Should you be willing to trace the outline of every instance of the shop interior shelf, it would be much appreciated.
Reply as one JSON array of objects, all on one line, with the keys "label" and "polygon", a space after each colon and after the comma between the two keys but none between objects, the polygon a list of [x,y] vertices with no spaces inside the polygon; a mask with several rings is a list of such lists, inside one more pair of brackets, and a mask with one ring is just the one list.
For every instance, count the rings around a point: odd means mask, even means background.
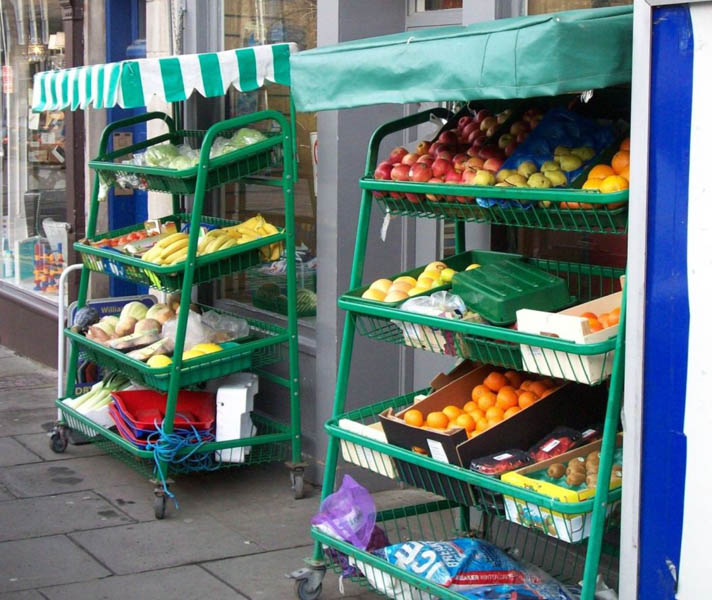
[{"label": "shop interior shelf", "polygon": [[[541,335],[526,334],[512,329],[473,322],[418,315],[374,302],[369,302],[344,294],[339,300],[339,307],[351,311],[358,333],[364,337],[446,355],[456,356],[502,367],[556,376],[588,384],[600,383],[610,372],[616,337],[593,344],[579,344]],[[543,259],[526,259],[529,263],[566,280],[570,293],[579,304],[617,291],[622,269]],[[529,346],[531,350],[524,359],[521,349],[522,344]]]},{"label": "shop interior shelf", "polygon": [[[117,181],[129,183],[133,187],[155,191],[186,195],[195,194],[197,181],[198,165],[182,170],[130,164],[131,155],[155,145],[167,142],[177,145],[186,144],[196,149],[200,148],[205,131],[187,130],[179,130],[172,133],[167,133],[148,140],[101,156],[89,162],[89,166],[96,171],[105,185],[110,185]],[[206,190],[224,185],[254,174],[265,169],[277,166],[281,161],[282,134],[267,134],[267,139],[210,160],[206,180]],[[223,130],[219,136],[230,137],[236,130]]]},{"label": "shop interior shelf", "polygon": [[[607,194],[571,189],[533,189],[397,182],[368,179],[361,179],[361,187],[374,191],[374,198],[384,213],[413,217],[443,219],[558,231],[569,231],[587,233],[623,234],[627,232],[628,190]],[[425,194],[434,195],[441,200],[435,201],[425,198]],[[415,202],[405,197],[406,191]]]},{"label": "shop interior shelf", "polygon": [[[83,242],[75,242],[74,249],[81,253],[83,264],[94,272],[101,272],[131,282],[146,285],[168,292],[181,290],[184,272],[184,261],[174,265],[160,266],[106,247],[100,247]],[[259,248],[269,244],[283,241],[284,233],[278,233],[251,242],[197,257],[193,283],[198,284],[221,278],[259,264],[262,260]],[[143,224],[138,224],[95,236],[87,241],[95,243],[104,239],[115,238],[144,228]],[[190,215],[180,213],[161,218],[161,222],[175,222],[178,232],[184,224],[190,224]],[[220,227],[225,227],[238,224],[238,222],[214,217],[202,216],[200,222]]]},{"label": "shop interior shelf", "polygon": [[[262,413],[252,412],[251,418],[256,431],[252,437],[218,442],[204,442],[198,446],[187,446],[176,456],[177,460],[187,454],[208,454],[227,449],[237,452],[244,446],[250,446],[250,450],[245,454],[243,462],[223,462],[215,459],[209,470],[283,461],[288,453],[288,442],[291,438],[290,427]],[[121,436],[115,427],[107,428],[98,424],[76,410],[65,405],[62,398],[55,401],[56,405],[61,411],[67,425],[84,436],[88,440],[100,447],[107,453],[121,459],[130,466],[145,475],[152,476],[155,468],[154,454],[152,450],[140,449]],[[169,473],[175,475],[185,471],[179,461],[168,464]]]},{"label": "shop interior shelf", "polygon": [[[183,363],[179,373],[181,387],[186,387],[243,370],[254,369],[278,362],[283,359],[284,345],[288,340],[288,334],[286,330],[275,325],[247,318],[250,328],[250,336],[225,344],[223,350],[195,358]],[[88,359],[106,369],[120,371],[133,381],[163,392],[169,389],[172,365],[153,369],[145,363],[134,359],[119,351],[103,345],[69,329],[65,329],[65,333]]]}]

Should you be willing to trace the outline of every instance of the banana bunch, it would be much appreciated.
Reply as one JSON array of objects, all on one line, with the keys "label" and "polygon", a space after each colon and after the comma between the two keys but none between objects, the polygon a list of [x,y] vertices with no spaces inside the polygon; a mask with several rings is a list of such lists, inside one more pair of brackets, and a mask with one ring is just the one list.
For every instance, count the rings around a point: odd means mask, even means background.
[{"label": "banana bunch", "polygon": [[[280,232],[275,226],[267,222],[260,214],[242,223],[210,231],[198,244],[198,256],[225,249],[233,246],[248,243]],[[277,260],[281,255],[281,243],[274,243],[259,249],[264,260]]]},{"label": "banana bunch", "polygon": [[164,265],[173,265],[186,259],[188,248],[188,234],[179,232],[170,235],[158,241],[153,247],[143,254],[142,259],[155,264]]}]

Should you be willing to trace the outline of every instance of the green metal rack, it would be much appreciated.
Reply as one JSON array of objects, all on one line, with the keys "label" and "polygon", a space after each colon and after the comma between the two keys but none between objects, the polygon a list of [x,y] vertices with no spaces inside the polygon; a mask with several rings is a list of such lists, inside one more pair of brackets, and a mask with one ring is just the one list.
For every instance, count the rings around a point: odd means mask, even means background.
[{"label": "green metal rack", "polygon": [[[361,285],[373,200],[388,212],[410,216],[451,219],[455,224],[457,254],[464,252],[464,222],[471,221],[558,230],[615,234],[626,232],[627,193],[608,195],[605,201],[580,190],[533,190],[430,185],[374,180],[373,175],[381,142],[388,135],[429,121],[431,117],[448,118],[451,114],[440,107],[384,124],[373,133],[367,155],[349,293],[340,296],[339,307],[347,311],[332,416],[325,426],[329,439],[321,499],[333,492],[338,458],[436,494],[437,500],[379,512],[378,521],[388,534],[390,542],[418,539],[444,540],[463,535],[481,536],[506,548],[516,548],[521,558],[538,565],[568,584],[583,581],[582,600],[593,600],[596,577],[600,571],[611,584],[617,585],[617,540],[621,489],[608,490],[621,404],[625,321],[625,290],[618,335],[597,343],[585,345],[485,324],[425,316],[401,311],[398,306],[360,300],[358,292]],[[347,412],[345,407],[355,332],[374,339],[510,368],[562,376],[590,385],[604,383],[610,376],[596,497],[577,503],[566,503],[373,438],[345,425],[345,421],[368,425],[377,422],[379,413],[388,408],[399,409],[411,404],[417,392]],[[362,574],[356,581],[390,596],[427,600],[434,598],[461,599],[465,596],[429,581],[313,527],[314,553],[307,569],[295,574],[298,598],[318,598],[326,569],[342,570],[326,547],[343,552]],[[623,270],[606,267],[529,258],[525,260],[566,280],[573,302],[583,302],[614,292]],[[481,197],[516,200],[521,206],[483,208],[474,200]],[[403,193],[446,194],[452,201],[404,200]],[[591,202],[595,209],[561,209],[560,202]],[[581,369],[584,360],[594,357],[599,370]],[[524,347],[540,351],[527,353],[525,360]],[[613,202],[624,205],[611,208]]]},{"label": "green metal rack", "polygon": [[[193,285],[212,281],[259,264],[261,247],[276,243],[284,243],[287,262],[287,328],[249,319],[250,332],[247,337],[225,345],[222,351],[185,362],[182,358],[189,312],[189,302],[180,302],[173,362],[168,367],[154,368],[67,329],[64,333],[71,343],[65,397],[73,395],[79,352],[102,366],[120,371],[136,382],[167,393],[163,428],[166,434],[172,433],[177,397],[180,389],[240,371],[251,370],[288,389],[290,400],[290,423],[284,424],[253,412],[256,434],[248,438],[206,443],[183,449],[176,459],[190,453],[207,455],[220,450],[250,446],[252,450],[243,463],[224,463],[215,466],[235,466],[287,459],[295,498],[302,498],[304,466],[301,448],[294,216],[294,186],[296,171],[292,124],[278,111],[267,110],[215,123],[206,131],[184,131],[177,129],[173,119],[164,113],[152,112],[115,122],[105,127],[100,142],[98,158],[88,163],[95,171],[87,228],[87,241],[74,244],[83,259],[77,306],[81,308],[86,304],[90,272],[99,272],[166,291],[180,291],[182,298],[190,298]],[[89,244],[104,238],[127,233],[142,227],[138,225],[103,234],[96,233],[100,187],[114,183],[118,175],[135,177],[144,188],[172,194],[173,214],[161,220],[190,228],[187,259],[178,265],[162,266]],[[207,189],[248,178],[251,183],[282,188],[285,206],[285,228],[273,235],[204,256],[197,257],[200,224],[206,222],[222,227],[235,222],[202,215]],[[55,401],[63,416],[51,440],[52,450],[63,451],[67,444],[67,426],[75,429],[107,448],[111,453],[129,457],[128,464],[153,473],[156,482],[166,481],[170,475],[180,471],[179,464],[161,459],[154,461],[153,452],[138,448],[116,433],[92,421],[63,403],[64,397]],[[199,150],[199,163],[192,168],[180,170],[124,164],[116,160],[165,141],[176,144],[189,142]],[[228,136],[241,127],[264,121],[276,123],[278,130],[260,142],[216,158],[210,158],[211,147],[218,136]],[[106,150],[113,132],[139,123],[161,120],[169,127],[167,133],[110,153]],[[163,485],[156,484],[154,509],[157,518],[163,518],[166,510],[166,497]],[[283,360],[286,355],[289,362],[289,374],[286,378],[261,370],[267,365]],[[261,171],[277,166],[282,162],[282,174],[280,178],[253,177]],[[181,212],[180,194],[193,194],[192,210],[188,213]]]}]

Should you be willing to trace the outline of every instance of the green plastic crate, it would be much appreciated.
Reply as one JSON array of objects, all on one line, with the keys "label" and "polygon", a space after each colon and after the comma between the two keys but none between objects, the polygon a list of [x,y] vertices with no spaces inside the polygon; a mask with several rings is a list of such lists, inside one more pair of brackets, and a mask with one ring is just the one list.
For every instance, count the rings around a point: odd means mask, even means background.
[{"label": "green plastic crate", "polygon": [[[111,249],[93,246],[82,241],[74,243],[74,248],[80,253],[84,264],[92,271],[101,272],[134,283],[146,285],[165,291],[170,292],[182,289],[184,262],[166,266],[156,265]],[[284,236],[282,232],[258,240],[197,257],[193,283],[200,284],[247,269],[262,262],[260,248],[268,244],[281,241]],[[108,238],[112,238],[143,229],[143,224],[138,224],[94,236],[87,241],[95,242]],[[162,217],[161,222],[174,222],[179,231],[182,224],[190,223],[190,216],[183,213]],[[213,217],[203,216],[200,222],[221,227],[239,224],[237,221]]]},{"label": "green plastic crate", "polygon": [[479,314],[488,321],[497,325],[509,325],[516,322],[516,310],[523,308],[554,312],[573,304],[564,280],[523,261],[506,261],[501,263],[484,265],[480,268],[458,273],[453,277],[452,292],[462,298],[467,307]]},{"label": "green plastic crate", "polygon": [[[197,181],[198,165],[182,170],[126,164],[121,163],[138,149],[143,149],[169,141],[176,145],[187,144],[195,148],[200,148],[205,131],[179,130],[174,135],[164,134],[151,139],[144,143],[114,151],[89,162],[89,166],[97,172],[104,184],[111,185],[119,178],[130,178],[136,180],[140,189],[185,195],[194,195]],[[267,139],[210,160],[206,180],[206,190],[227,184],[280,164],[282,135],[266,133]],[[234,130],[227,130],[219,134],[224,137],[230,137]]]},{"label": "green plastic crate", "polygon": [[[463,271],[471,264],[476,263],[482,265],[492,264],[508,260],[523,260],[522,255],[515,254],[480,250],[471,250],[440,260],[455,271]],[[376,305],[387,306],[397,306],[406,300],[386,302],[362,298],[363,294],[370,286],[362,286],[347,292],[342,296],[360,302]],[[416,278],[424,269],[426,265],[388,277],[392,280],[402,276],[410,276]],[[452,285],[448,283],[431,289],[411,297],[428,296],[435,292],[449,289]]]}]

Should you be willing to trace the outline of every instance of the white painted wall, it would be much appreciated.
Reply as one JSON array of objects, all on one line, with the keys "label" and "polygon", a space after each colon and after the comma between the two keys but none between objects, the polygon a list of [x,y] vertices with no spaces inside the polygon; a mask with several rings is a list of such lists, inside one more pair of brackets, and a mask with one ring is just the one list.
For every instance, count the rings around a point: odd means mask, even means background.
[{"label": "white painted wall", "polygon": [[712,66],[712,2],[690,5],[694,39],[693,96],[691,122],[688,222],[688,276],[690,320],[689,328],[688,365],[684,432],[687,438],[687,461],[682,542],[678,594],[680,600],[700,599],[702,591],[709,588],[709,544],[712,537],[712,520],[709,516],[708,508],[712,492],[712,479],[709,475],[709,440],[712,429],[712,408],[709,391],[712,387],[712,373],[709,362],[709,340],[712,336],[712,322],[709,318],[709,294],[712,289],[712,205],[710,199],[712,188],[709,178],[709,139],[712,134],[712,114],[709,109],[709,100],[712,87],[709,77]]}]

